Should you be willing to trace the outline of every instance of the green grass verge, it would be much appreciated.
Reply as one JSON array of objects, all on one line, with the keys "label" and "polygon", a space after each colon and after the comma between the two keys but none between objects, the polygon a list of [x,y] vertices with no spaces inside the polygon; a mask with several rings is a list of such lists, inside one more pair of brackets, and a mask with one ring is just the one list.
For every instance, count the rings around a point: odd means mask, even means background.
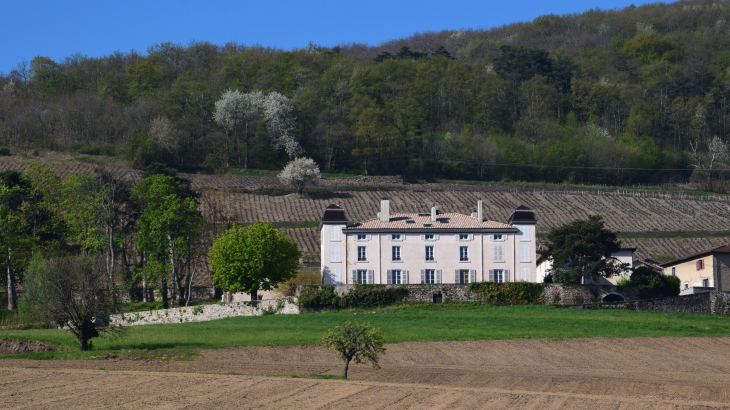
[{"label": "green grass verge", "polygon": [[[454,303],[441,305],[407,304],[387,308],[364,311],[344,311],[295,315],[274,315],[254,317],[238,317],[206,322],[130,327],[128,336],[121,339],[94,339],[95,352],[88,353],[93,356],[105,351],[178,349],[186,350],[223,348],[227,347],[306,344],[319,344],[326,331],[347,321],[371,323],[374,328],[381,328],[387,343],[409,342],[475,340],[484,339],[613,337],[708,336],[730,336],[730,318],[702,314],[655,312],[639,312],[623,310],[581,310],[559,309],[549,306],[494,307],[483,305]],[[73,350],[77,348],[76,340],[65,330],[37,330],[0,331],[0,338],[30,339]],[[55,355],[50,353],[33,353],[22,357],[43,359]]]}]

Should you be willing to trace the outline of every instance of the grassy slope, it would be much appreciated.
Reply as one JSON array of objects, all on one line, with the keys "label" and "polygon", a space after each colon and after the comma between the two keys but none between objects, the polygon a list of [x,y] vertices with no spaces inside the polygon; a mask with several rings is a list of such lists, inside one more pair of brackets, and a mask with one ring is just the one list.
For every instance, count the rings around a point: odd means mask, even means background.
[{"label": "grassy slope", "polygon": [[[94,345],[97,350],[141,349],[194,349],[276,344],[318,344],[327,330],[346,321],[367,322],[382,330],[387,342],[472,340],[483,339],[612,337],[657,336],[730,336],[730,318],[700,314],[681,314],[661,312],[607,311],[591,311],[559,309],[548,306],[496,307],[461,304],[406,306],[373,310],[366,313],[349,311],[314,314],[241,317],[205,322],[131,327],[129,335],[122,339],[94,339]],[[76,350],[76,342],[68,331],[61,330],[0,331],[0,338],[32,339]],[[40,358],[44,355],[27,355]]]}]

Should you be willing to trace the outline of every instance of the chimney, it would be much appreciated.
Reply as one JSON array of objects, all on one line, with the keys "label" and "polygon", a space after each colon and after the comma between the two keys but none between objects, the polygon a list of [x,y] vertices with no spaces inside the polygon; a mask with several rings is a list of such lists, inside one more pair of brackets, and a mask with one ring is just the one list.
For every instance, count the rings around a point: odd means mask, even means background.
[{"label": "chimney", "polygon": [[483,213],[482,200],[480,200],[478,201],[477,212],[477,219],[479,223],[483,222],[484,220]]},{"label": "chimney", "polygon": [[433,206],[431,209],[431,222],[435,222],[437,221],[436,212],[436,206]]},{"label": "chimney", "polygon": [[381,223],[386,223],[390,222],[389,201],[390,200],[384,199],[382,200],[381,201],[381,212],[379,212],[379,218]]}]

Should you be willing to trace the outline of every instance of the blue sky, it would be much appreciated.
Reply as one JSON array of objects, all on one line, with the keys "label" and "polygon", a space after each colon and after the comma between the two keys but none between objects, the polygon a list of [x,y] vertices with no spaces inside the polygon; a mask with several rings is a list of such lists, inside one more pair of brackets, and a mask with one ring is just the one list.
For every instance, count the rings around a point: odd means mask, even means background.
[{"label": "blue sky", "polygon": [[310,40],[325,47],[352,42],[375,44],[419,32],[466,28],[487,28],[520,21],[529,21],[542,14],[560,14],[580,12],[597,7],[604,9],[623,8],[633,3],[638,6],[650,1],[636,0],[543,1],[535,0],[454,0],[448,1],[418,0],[371,0],[367,2],[279,0],[249,1],[215,0],[204,1],[185,0],[65,1],[31,0],[8,2],[2,4],[3,21],[0,30],[3,45],[0,54],[0,72],[8,73],[22,60],[29,60],[38,55],[47,56],[57,61],[76,53],[96,57],[109,54],[117,50],[145,52],[149,45],[169,41],[185,44],[193,40],[206,41],[221,44],[231,41],[246,44],[256,43],[287,49],[306,47]]}]

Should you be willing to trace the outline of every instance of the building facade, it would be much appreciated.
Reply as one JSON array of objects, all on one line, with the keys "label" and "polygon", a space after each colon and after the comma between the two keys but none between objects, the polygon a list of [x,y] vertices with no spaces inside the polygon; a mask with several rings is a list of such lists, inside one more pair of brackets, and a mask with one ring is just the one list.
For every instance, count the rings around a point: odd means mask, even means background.
[{"label": "building facade", "polygon": [[436,204],[429,213],[390,213],[390,200],[382,200],[378,217],[348,226],[345,210],[336,204],[326,207],[320,224],[322,284],[397,284],[468,283],[483,281],[505,282],[522,281],[535,282],[536,243],[535,226],[537,222],[534,211],[523,205],[515,209],[507,223],[484,220],[481,200],[477,205],[477,211],[471,215],[452,213],[442,213]]},{"label": "building facade", "polygon": [[711,248],[687,256],[661,265],[663,269],[664,274],[678,277],[680,280],[680,287],[682,294],[701,293],[699,292],[714,290],[725,292],[730,291],[730,246],[725,245]]},{"label": "building facade", "polygon": [[[605,285],[616,285],[618,279],[625,275],[627,276],[631,274],[631,270],[633,267],[633,255],[637,248],[629,245],[621,244],[621,248],[620,251],[613,253],[611,257],[615,258],[617,264],[627,266],[626,270],[619,274],[608,277],[588,278],[584,278],[582,283],[586,284]],[[545,277],[549,274],[553,267],[552,259],[539,257],[538,258],[536,269],[538,282],[543,282]],[[562,267],[566,270],[570,269],[570,264],[567,264]]]}]

